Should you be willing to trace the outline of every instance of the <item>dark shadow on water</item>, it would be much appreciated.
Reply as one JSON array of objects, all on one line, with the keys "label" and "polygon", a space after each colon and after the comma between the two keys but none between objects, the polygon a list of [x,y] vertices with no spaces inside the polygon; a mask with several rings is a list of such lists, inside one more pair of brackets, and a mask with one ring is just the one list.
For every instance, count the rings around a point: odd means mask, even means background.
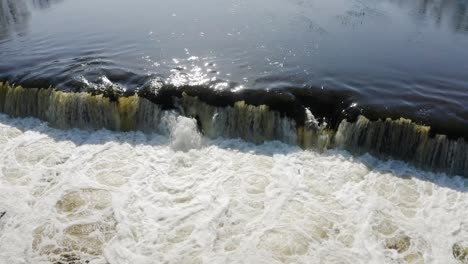
[{"label": "dark shadow on water", "polygon": [[[155,146],[169,146],[171,142],[169,137],[154,133],[150,134],[146,134],[142,132],[118,132],[106,130],[101,130],[87,131],[78,129],[62,130],[49,127],[47,123],[34,118],[11,118],[4,114],[0,114],[0,123],[12,127],[16,128],[23,132],[32,131],[46,135],[57,142],[64,141],[68,141],[73,143],[77,146],[86,145],[98,145],[113,142],[121,144],[128,144],[132,146],[144,145]],[[408,179],[415,178],[419,180],[426,181],[441,187],[451,189],[460,192],[468,192],[468,180],[460,176],[449,176],[444,173],[435,173],[422,170],[402,161],[378,159],[368,154],[360,155],[354,155],[347,151],[336,149],[332,149],[316,155],[333,156],[338,156],[345,160],[359,163],[364,165],[372,172],[383,174],[389,173],[396,177],[403,179]],[[288,145],[278,141],[271,141],[259,145],[247,142],[240,139],[227,139],[220,138],[216,139],[205,139],[204,146],[208,147],[212,146],[227,150],[266,156],[283,155],[293,154],[304,151],[297,146]]]},{"label": "dark shadow on water", "polygon": [[[460,33],[468,33],[468,1],[462,0],[391,0],[387,0],[387,2],[392,3],[408,13],[415,21],[425,23],[427,22],[432,23],[437,27],[446,26],[455,32]],[[353,6],[353,8],[337,18],[345,25],[356,27],[362,26],[366,20],[366,17],[379,16],[385,16],[385,10],[380,10],[375,7],[375,1],[363,0],[357,0]]]},{"label": "dark shadow on water", "polygon": [[20,35],[24,34],[27,30],[29,26],[31,18],[31,5],[36,9],[48,9],[53,5],[64,1],[62,0],[0,0],[0,41],[8,38],[16,34]]},{"label": "dark shadow on water", "polygon": [[0,40],[6,39],[11,35],[17,32],[19,33],[24,32],[27,28],[30,20],[31,14],[29,8],[24,0],[0,0]]},{"label": "dark shadow on water", "polygon": [[52,5],[60,3],[64,1],[65,0],[31,0],[34,7],[38,9],[46,9],[51,7]]}]

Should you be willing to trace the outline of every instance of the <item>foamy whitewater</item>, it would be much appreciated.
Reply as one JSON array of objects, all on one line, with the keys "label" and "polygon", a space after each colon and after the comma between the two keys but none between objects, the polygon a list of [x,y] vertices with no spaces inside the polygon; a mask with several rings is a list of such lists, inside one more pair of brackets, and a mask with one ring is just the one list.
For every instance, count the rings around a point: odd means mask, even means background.
[{"label": "foamy whitewater", "polygon": [[353,156],[344,151],[330,150],[320,153],[273,141],[258,146],[239,140],[209,140],[198,134],[196,120],[169,114],[165,118],[163,135],[128,132],[61,130],[51,128],[45,123],[36,119],[13,119],[0,114],[0,263],[90,263],[94,264],[203,263],[466,263],[468,259],[468,180],[418,170],[402,162],[378,160],[368,155]]}]

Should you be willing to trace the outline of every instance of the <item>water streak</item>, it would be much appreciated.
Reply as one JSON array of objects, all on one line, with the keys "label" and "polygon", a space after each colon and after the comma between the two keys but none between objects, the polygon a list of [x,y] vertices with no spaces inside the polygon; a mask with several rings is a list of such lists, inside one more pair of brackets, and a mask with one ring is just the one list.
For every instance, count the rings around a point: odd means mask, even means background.
[{"label": "water streak", "polygon": [[383,158],[401,159],[423,168],[459,175],[468,176],[468,146],[464,139],[450,140],[444,135],[431,135],[430,127],[418,125],[407,119],[394,120],[390,119],[372,121],[360,115],[355,123],[342,119],[335,131],[325,123],[319,124],[312,113],[306,107],[301,115],[306,117],[302,123],[279,112],[271,109],[268,105],[251,105],[239,100],[231,106],[213,106],[182,91],[181,97],[169,97],[164,100],[171,101],[172,111],[138,95],[107,97],[101,94],[81,93],[70,93],[51,89],[25,89],[19,86],[13,88],[8,84],[0,84],[0,110],[14,117],[36,117],[49,122],[53,127],[64,128],[99,129],[104,128],[116,131],[141,131],[167,133],[164,129],[168,112],[174,112],[180,115],[196,118],[201,133],[211,138],[223,137],[232,138],[239,138],[256,143],[277,140],[290,144],[296,144],[304,148],[311,148],[321,151],[339,146],[355,153],[369,152]]}]

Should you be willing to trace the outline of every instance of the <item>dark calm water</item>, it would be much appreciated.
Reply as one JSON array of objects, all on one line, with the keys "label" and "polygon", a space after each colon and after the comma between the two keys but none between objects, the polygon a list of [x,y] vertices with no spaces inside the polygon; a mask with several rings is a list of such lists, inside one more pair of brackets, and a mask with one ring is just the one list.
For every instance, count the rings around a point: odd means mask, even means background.
[{"label": "dark calm water", "polygon": [[112,85],[115,89],[132,90],[153,83],[162,82],[177,85],[205,85],[217,89],[280,89],[286,87],[296,87],[315,90],[318,94],[330,91],[346,94],[355,107],[378,112],[380,116],[408,117],[424,123],[447,128],[462,137],[468,130],[468,1],[460,0],[197,0],[160,1],[156,0],[0,0],[0,80],[7,80],[33,87],[55,86],[63,89],[80,90],[95,89]]}]

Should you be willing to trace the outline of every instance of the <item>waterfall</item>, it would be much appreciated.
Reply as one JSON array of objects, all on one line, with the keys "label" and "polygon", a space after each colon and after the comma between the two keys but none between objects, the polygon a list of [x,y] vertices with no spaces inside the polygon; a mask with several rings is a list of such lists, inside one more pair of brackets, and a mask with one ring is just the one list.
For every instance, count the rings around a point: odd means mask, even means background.
[{"label": "waterfall", "polygon": [[229,138],[240,138],[253,143],[261,143],[266,141],[277,140],[290,144],[296,144],[304,148],[321,151],[336,147],[345,149],[353,153],[360,154],[368,152],[381,158],[391,158],[405,161],[422,168],[457,175],[468,176],[468,145],[463,138],[453,140],[444,135],[431,135],[429,126],[418,125],[410,120],[402,118],[395,120],[389,119],[372,121],[360,115],[354,123],[345,119],[341,120],[336,130],[316,121],[314,115],[306,107],[303,114],[306,118],[302,124],[265,104],[251,105],[242,100],[236,101],[232,105],[220,106],[211,105],[195,96],[182,92],[180,96],[171,96],[164,101],[171,100],[173,108],[171,110],[137,94],[110,98],[104,95],[81,92],[76,93],[60,91],[52,88],[42,89],[28,89],[0,82],[0,111],[14,117],[35,117],[48,122],[52,126],[63,129],[76,128],[91,130],[96,129],[106,129],[118,131],[137,131],[166,133],[164,122],[168,122],[166,116],[170,113],[196,119],[200,132],[210,138],[224,137]]}]

